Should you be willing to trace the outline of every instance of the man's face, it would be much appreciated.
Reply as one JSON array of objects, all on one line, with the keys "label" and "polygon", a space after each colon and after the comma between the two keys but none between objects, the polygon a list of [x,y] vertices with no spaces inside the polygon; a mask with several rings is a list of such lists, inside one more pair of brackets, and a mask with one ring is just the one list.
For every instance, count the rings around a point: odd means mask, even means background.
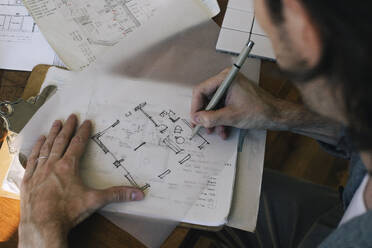
[{"label": "man's face", "polygon": [[[283,13],[284,21],[280,23],[275,23],[271,15],[267,6],[266,0],[255,0],[255,10],[256,18],[268,36],[271,40],[277,59],[277,63],[283,71],[295,72],[298,73],[314,67],[319,62],[322,51],[320,39],[316,28],[298,0],[293,0],[283,1]],[[329,84],[323,78],[319,78],[310,82],[295,83],[302,95],[305,103],[311,110],[320,114],[341,122],[345,123],[346,121],[340,107],[341,97],[340,91]]]}]

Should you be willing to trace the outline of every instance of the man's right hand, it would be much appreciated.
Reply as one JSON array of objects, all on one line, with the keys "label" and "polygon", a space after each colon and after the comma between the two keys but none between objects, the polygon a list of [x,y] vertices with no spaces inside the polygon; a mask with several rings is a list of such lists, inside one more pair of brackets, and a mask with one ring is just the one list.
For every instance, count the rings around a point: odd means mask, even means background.
[{"label": "man's right hand", "polygon": [[194,88],[191,111],[191,116],[193,123],[204,126],[210,133],[215,127],[218,134],[223,138],[227,138],[227,134],[225,126],[229,126],[246,129],[266,129],[275,128],[279,123],[275,121],[280,118],[280,107],[283,101],[273,96],[269,93],[255,85],[241,74],[238,75],[233,84],[229,89],[222,108],[211,111],[202,111],[220,85],[226,77],[230,69],[229,67],[217,75],[200,84]]},{"label": "man's right hand", "polygon": [[21,186],[21,214],[19,230],[19,247],[67,247],[67,235],[69,230],[87,218],[98,209],[110,203],[116,202],[139,201],[145,197],[140,189],[121,186],[113,187],[103,190],[98,190],[87,187],[80,178],[79,165],[80,160],[84,153],[91,134],[92,125],[90,121],[86,121],[76,130],[78,121],[76,115],[71,115],[64,125],[59,121],[55,121],[47,137],[42,136],[35,145],[27,163],[25,174]]}]

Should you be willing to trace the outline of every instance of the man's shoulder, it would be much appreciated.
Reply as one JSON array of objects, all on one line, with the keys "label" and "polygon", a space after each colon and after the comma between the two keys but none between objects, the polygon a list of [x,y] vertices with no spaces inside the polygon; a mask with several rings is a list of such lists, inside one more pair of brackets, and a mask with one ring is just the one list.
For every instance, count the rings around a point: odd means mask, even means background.
[{"label": "man's shoulder", "polygon": [[349,247],[372,247],[372,237],[371,233],[372,227],[372,211],[368,211],[368,212],[362,215],[357,217],[342,225],[333,232],[331,234],[320,246],[321,248],[338,247],[336,248]]}]

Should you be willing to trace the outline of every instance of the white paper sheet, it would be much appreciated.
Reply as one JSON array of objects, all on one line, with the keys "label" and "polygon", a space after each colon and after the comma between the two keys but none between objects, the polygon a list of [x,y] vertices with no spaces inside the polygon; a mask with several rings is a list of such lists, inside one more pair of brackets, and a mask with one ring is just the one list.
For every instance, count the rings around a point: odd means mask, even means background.
[{"label": "white paper sheet", "polygon": [[39,64],[62,65],[58,58],[47,42],[44,38],[25,7],[23,6],[22,1],[16,0],[0,0],[0,68],[5,69],[31,71],[33,67]]}]

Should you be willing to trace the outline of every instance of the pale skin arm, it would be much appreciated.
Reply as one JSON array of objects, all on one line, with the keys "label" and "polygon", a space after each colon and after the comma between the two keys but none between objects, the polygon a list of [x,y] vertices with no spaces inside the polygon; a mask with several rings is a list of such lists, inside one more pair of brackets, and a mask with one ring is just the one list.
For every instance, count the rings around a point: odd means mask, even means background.
[{"label": "pale skin arm", "polygon": [[61,120],[54,123],[47,137],[40,137],[34,147],[28,160],[21,188],[21,216],[19,228],[19,247],[35,247],[42,248],[67,247],[67,237],[69,230],[84,220],[97,210],[107,204],[114,202],[136,201],[142,200],[144,196],[140,190],[127,187],[114,187],[103,190],[94,190],[84,185],[79,175],[79,161],[84,152],[91,133],[91,122],[85,121],[76,132],[77,120],[76,115],[71,115],[63,126]]},{"label": "pale skin arm", "polygon": [[226,76],[229,69],[225,69],[224,71],[200,84],[194,88],[191,110],[191,117],[194,124],[200,124],[208,129],[209,133],[215,130],[224,140],[228,135],[226,126],[231,126],[246,129],[264,129],[282,131],[289,131],[305,135],[329,144],[336,144],[339,139],[341,129],[341,125],[325,117],[319,115],[310,111],[302,105],[279,99],[257,86],[241,75],[238,76],[233,85],[228,92],[223,107],[213,111],[201,111]]}]

